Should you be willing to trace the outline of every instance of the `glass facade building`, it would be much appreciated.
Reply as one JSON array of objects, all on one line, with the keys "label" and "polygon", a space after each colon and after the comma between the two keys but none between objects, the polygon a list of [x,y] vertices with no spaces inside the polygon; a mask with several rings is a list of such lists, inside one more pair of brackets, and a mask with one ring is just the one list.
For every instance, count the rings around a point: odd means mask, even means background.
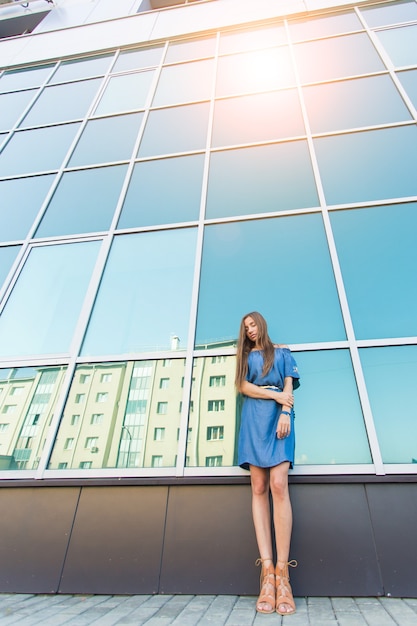
[{"label": "glass facade building", "polygon": [[[247,311],[259,309],[269,321],[271,337],[291,344],[304,382],[297,394],[297,473],[415,473],[417,430],[415,378],[417,372],[416,211],[417,3],[409,2],[365,3],[308,16],[287,15],[258,24],[241,24],[155,42],[3,69],[0,78],[0,268],[1,288],[0,347],[0,450],[2,471],[40,476],[79,471],[166,475],[237,474],[235,449],[239,418],[233,383],[234,346],[240,317]],[[401,420],[401,429],[392,431],[393,413]],[[390,393],[404,377],[398,395]],[[102,381],[97,373],[110,372]]]},{"label": "glass facade building", "polygon": [[[291,345],[303,381],[296,393],[296,461],[292,476],[412,476],[417,474],[417,245],[417,1],[392,2],[237,2],[233,0],[81,2],[29,2],[33,31],[0,39],[0,244],[0,479],[181,478],[248,477],[237,465],[237,439],[241,401],[234,388],[236,340],[241,316],[257,309],[267,318],[272,340]],[[0,26],[24,18],[7,2],[0,6]]]}]

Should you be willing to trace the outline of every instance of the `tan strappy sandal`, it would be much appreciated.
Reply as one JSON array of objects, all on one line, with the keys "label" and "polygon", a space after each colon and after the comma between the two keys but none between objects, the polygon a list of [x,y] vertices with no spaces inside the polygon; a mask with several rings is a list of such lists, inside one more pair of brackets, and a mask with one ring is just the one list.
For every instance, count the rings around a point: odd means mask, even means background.
[{"label": "tan strappy sandal", "polygon": [[[259,558],[256,562],[256,566],[262,565],[260,577],[260,593],[256,605],[256,612],[269,614],[275,612],[275,573],[272,561],[269,565],[265,565],[263,561],[268,561],[271,559],[263,559]],[[270,610],[259,605],[263,604],[270,605]]]},{"label": "tan strappy sandal", "polygon": [[[298,565],[297,561],[293,560],[286,563],[283,568],[280,568],[277,563],[275,574],[276,572],[276,612],[281,615],[290,615],[296,612],[296,608],[289,579],[289,574],[288,567],[295,567]],[[291,607],[291,610],[287,611],[283,611],[279,608],[282,604]]]}]

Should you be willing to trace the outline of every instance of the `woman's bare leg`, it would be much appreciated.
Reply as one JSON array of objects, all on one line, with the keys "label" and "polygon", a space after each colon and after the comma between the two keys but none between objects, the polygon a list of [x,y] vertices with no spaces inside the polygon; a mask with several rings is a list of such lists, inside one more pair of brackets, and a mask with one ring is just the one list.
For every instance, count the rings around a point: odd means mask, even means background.
[{"label": "woman's bare leg", "polygon": [[[269,497],[269,469],[261,468],[254,466],[250,466],[252,494],[252,511],[256,537],[261,560],[263,566],[267,567],[273,564],[272,538],[271,531],[271,519]],[[266,611],[273,608],[270,603],[262,602],[257,605],[257,610]]]},{"label": "woman's bare leg", "polygon": [[[273,502],[273,514],[277,554],[277,568],[284,569],[288,564],[292,529],[292,509],[289,495],[288,482],[288,477],[289,463],[285,462],[270,469],[270,486]],[[279,608],[283,612],[292,612],[292,607],[287,604],[281,604]]]}]

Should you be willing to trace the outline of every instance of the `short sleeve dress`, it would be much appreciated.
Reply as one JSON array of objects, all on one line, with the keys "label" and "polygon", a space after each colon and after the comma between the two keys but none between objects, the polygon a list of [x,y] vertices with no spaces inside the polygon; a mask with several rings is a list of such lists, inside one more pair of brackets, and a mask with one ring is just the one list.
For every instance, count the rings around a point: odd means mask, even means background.
[{"label": "short sleeve dress", "polygon": [[[291,411],[291,434],[287,437],[279,440],[276,434],[277,425],[281,409],[281,405],[274,400],[252,398],[244,395],[238,445],[238,463],[242,468],[247,469],[252,465],[264,468],[272,467],[289,460],[291,468],[294,461],[295,442],[294,423],[294,410]],[[283,390],[285,377],[293,377],[293,390],[300,386],[297,364],[288,348],[276,347],[273,366],[266,376],[262,376],[263,362],[263,352],[258,350],[251,351],[248,356],[248,373],[246,379],[253,384],[264,387],[276,387],[278,392]]]}]

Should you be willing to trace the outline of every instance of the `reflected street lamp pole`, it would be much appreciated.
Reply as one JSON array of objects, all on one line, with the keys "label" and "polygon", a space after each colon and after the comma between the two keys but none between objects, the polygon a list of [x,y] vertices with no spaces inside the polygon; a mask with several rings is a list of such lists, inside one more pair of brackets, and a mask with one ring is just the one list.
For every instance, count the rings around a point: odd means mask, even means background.
[{"label": "reflected street lamp pole", "polygon": [[122,426],[122,432],[125,431],[126,431],[127,435],[128,435],[129,441],[128,445],[126,462],[125,466],[126,468],[129,467],[130,455],[131,446],[132,442],[132,435],[128,428],[126,426]]}]

